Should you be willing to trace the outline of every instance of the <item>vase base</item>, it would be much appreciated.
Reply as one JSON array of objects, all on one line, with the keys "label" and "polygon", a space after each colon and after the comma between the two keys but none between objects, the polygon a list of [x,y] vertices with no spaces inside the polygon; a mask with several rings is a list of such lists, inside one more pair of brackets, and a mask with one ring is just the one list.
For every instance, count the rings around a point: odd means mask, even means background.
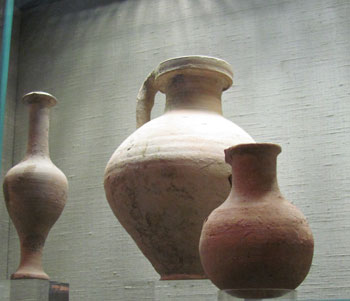
[{"label": "vase base", "polygon": [[205,275],[201,274],[172,274],[168,275],[162,275],[160,279],[161,280],[192,280],[201,279],[205,279],[209,278]]},{"label": "vase base", "polygon": [[48,280],[50,279],[48,275],[44,272],[25,272],[17,271],[11,275],[11,279],[13,280],[20,279],[39,279]]}]

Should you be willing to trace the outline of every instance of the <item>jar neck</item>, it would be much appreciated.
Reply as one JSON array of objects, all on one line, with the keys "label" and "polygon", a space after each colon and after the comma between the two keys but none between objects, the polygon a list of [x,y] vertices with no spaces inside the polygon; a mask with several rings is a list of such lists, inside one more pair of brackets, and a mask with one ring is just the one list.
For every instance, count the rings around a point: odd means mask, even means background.
[{"label": "jar neck", "polygon": [[197,110],[211,112],[222,115],[222,108],[221,97],[223,88],[220,80],[212,78],[179,74],[169,80],[169,83],[165,91],[166,97],[166,103],[165,112],[180,110]]},{"label": "jar neck", "polygon": [[232,193],[235,198],[242,199],[246,198],[253,199],[258,198],[267,193],[279,193],[279,189],[276,174],[276,169],[277,153],[269,153],[263,152],[259,153],[255,152],[256,153],[245,153],[235,154],[232,158],[231,164],[232,166]]},{"label": "jar neck", "polygon": [[43,105],[39,103],[33,103],[29,105],[29,128],[27,148],[26,156],[37,156],[48,157],[49,155],[48,135],[49,131],[49,112],[50,110],[48,106]]}]

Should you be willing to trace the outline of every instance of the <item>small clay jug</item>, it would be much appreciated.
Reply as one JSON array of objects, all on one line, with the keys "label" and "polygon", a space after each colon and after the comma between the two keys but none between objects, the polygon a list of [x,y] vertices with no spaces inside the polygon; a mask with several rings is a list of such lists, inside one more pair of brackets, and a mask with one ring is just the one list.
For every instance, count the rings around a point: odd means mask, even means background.
[{"label": "small clay jug", "polygon": [[[232,69],[228,63],[216,58],[200,56],[190,56],[171,59],[163,62],[149,75],[139,91],[136,115],[138,129],[125,140],[116,150],[106,166],[104,182],[106,196],[113,211],[119,221],[135,241],[138,246],[164,280],[205,278],[198,252],[198,243],[203,222],[210,212],[224,201],[230,190],[228,179],[231,170],[224,161],[222,154],[225,148],[241,143],[255,142],[245,131],[229,120],[225,119],[222,114],[221,94],[232,85]],[[165,113],[157,118],[150,120],[155,94],[160,91],[166,94]]]},{"label": "small clay jug", "polygon": [[[215,285],[221,289],[241,289],[249,291],[249,289],[265,289],[262,297],[266,297],[266,289],[295,289],[304,279],[308,273],[312,261],[314,245],[312,233],[304,216],[299,210],[282,196],[277,183],[276,174],[276,159],[281,150],[280,146],[273,144],[256,143],[258,144],[241,144],[225,150],[225,156],[226,162],[232,165],[232,189],[226,201],[211,213],[203,226],[199,245],[201,261],[207,275]],[[259,290],[253,290],[255,296],[245,296],[245,298],[259,298]]]},{"label": "small clay jug", "polygon": [[43,279],[49,279],[48,275],[43,271],[42,262],[42,254],[45,241],[50,230],[59,217],[65,205],[67,197],[68,184],[67,179],[60,169],[53,164],[49,156],[48,136],[49,128],[49,114],[50,108],[56,104],[57,100],[52,95],[42,92],[33,92],[23,96],[23,101],[29,105],[29,130],[27,150],[24,159],[19,163],[8,171],[5,177],[3,185],[4,192],[7,209],[17,231],[20,240],[21,256],[20,264],[17,270],[11,277],[13,279],[32,278]]}]

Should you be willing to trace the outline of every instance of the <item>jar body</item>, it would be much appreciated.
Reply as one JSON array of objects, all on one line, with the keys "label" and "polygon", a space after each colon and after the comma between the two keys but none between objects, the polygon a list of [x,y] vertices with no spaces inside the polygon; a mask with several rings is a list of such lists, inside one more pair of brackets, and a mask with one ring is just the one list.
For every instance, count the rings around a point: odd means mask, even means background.
[{"label": "jar body", "polygon": [[202,223],[211,211],[223,202],[230,189],[229,181],[230,169],[225,163],[222,155],[224,149],[228,146],[246,142],[253,142],[252,138],[240,128],[219,114],[209,112],[192,110],[174,110],[166,113],[142,126],[124,141],[111,158],[107,166],[105,176],[105,185],[106,195],[113,212],[163,279],[188,279],[205,278],[198,254],[198,245]]},{"label": "jar body", "polygon": [[[312,261],[314,244],[311,230],[302,212],[283,197],[278,187],[276,175],[276,158],[281,149],[276,144],[242,144],[225,150],[226,162],[232,165],[232,189],[226,201],[211,213],[203,226],[199,246],[201,261],[206,273],[213,283],[221,289],[245,290],[254,289],[273,289],[270,297],[274,297],[274,289],[295,289],[307,276]],[[262,298],[258,290],[251,296],[245,296],[245,298]]]},{"label": "jar body", "polygon": [[278,194],[270,194],[255,202],[249,202],[249,200],[236,200],[215,209],[210,215],[203,227],[200,244],[201,259],[206,272],[213,283],[221,289],[295,289],[305,278],[309,271],[313,255],[313,240],[311,231],[302,213],[293,205]]}]

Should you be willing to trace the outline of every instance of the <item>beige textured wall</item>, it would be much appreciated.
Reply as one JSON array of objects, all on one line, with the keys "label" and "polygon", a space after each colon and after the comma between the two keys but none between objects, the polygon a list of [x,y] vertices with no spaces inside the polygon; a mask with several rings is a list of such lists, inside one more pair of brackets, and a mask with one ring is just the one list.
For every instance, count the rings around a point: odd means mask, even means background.
[{"label": "beige textured wall", "polygon": [[[213,300],[216,290],[206,282],[182,282],[176,287],[170,283],[154,283],[158,276],[114,217],[106,201],[102,185],[104,168],[113,151],[135,128],[135,96],[146,75],[161,61],[170,57],[192,54],[202,54],[220,57],[231,63],[235,73],[234,87],[225,93],[223,99],[224,115],[244,128],[258,141],[280,143],[283,148],[278,167],[280,188],[307,216],[314,233],[316,245],[313,266],[307,279],[298,290],[301,298],[344,298],[350,296],[350,204],[348,200],[350,179],[350,144],[349,140],[350,114],[349,88],[350,68],[350,2],[330,0],[285,0],[249,1],[237,0],[169,1],[165,0],[91,1],[68,0],[25,13],[21,28],[18,96],[33,90],[43,90],[54,94],[59,100],[59,105],[52,110],[50,140],[52,160],[64,171],[70,182],[69,201],[62,216],[50,233],[45,250],[44,262],[46,270],[53,279],[70,282],[72,300],[167,300],[165,296],[190,295],[187,300]],[[27,111],[19,104],[16,111],[16,137],[14,147],[15,163],[23,157],[27,127]],[[18,262],[18,244],[16,234],[12,226],[10,236],[9,272],[14,272]],[[163,97],[158,95],[154,116],[161,114],[164,104]]]}]

